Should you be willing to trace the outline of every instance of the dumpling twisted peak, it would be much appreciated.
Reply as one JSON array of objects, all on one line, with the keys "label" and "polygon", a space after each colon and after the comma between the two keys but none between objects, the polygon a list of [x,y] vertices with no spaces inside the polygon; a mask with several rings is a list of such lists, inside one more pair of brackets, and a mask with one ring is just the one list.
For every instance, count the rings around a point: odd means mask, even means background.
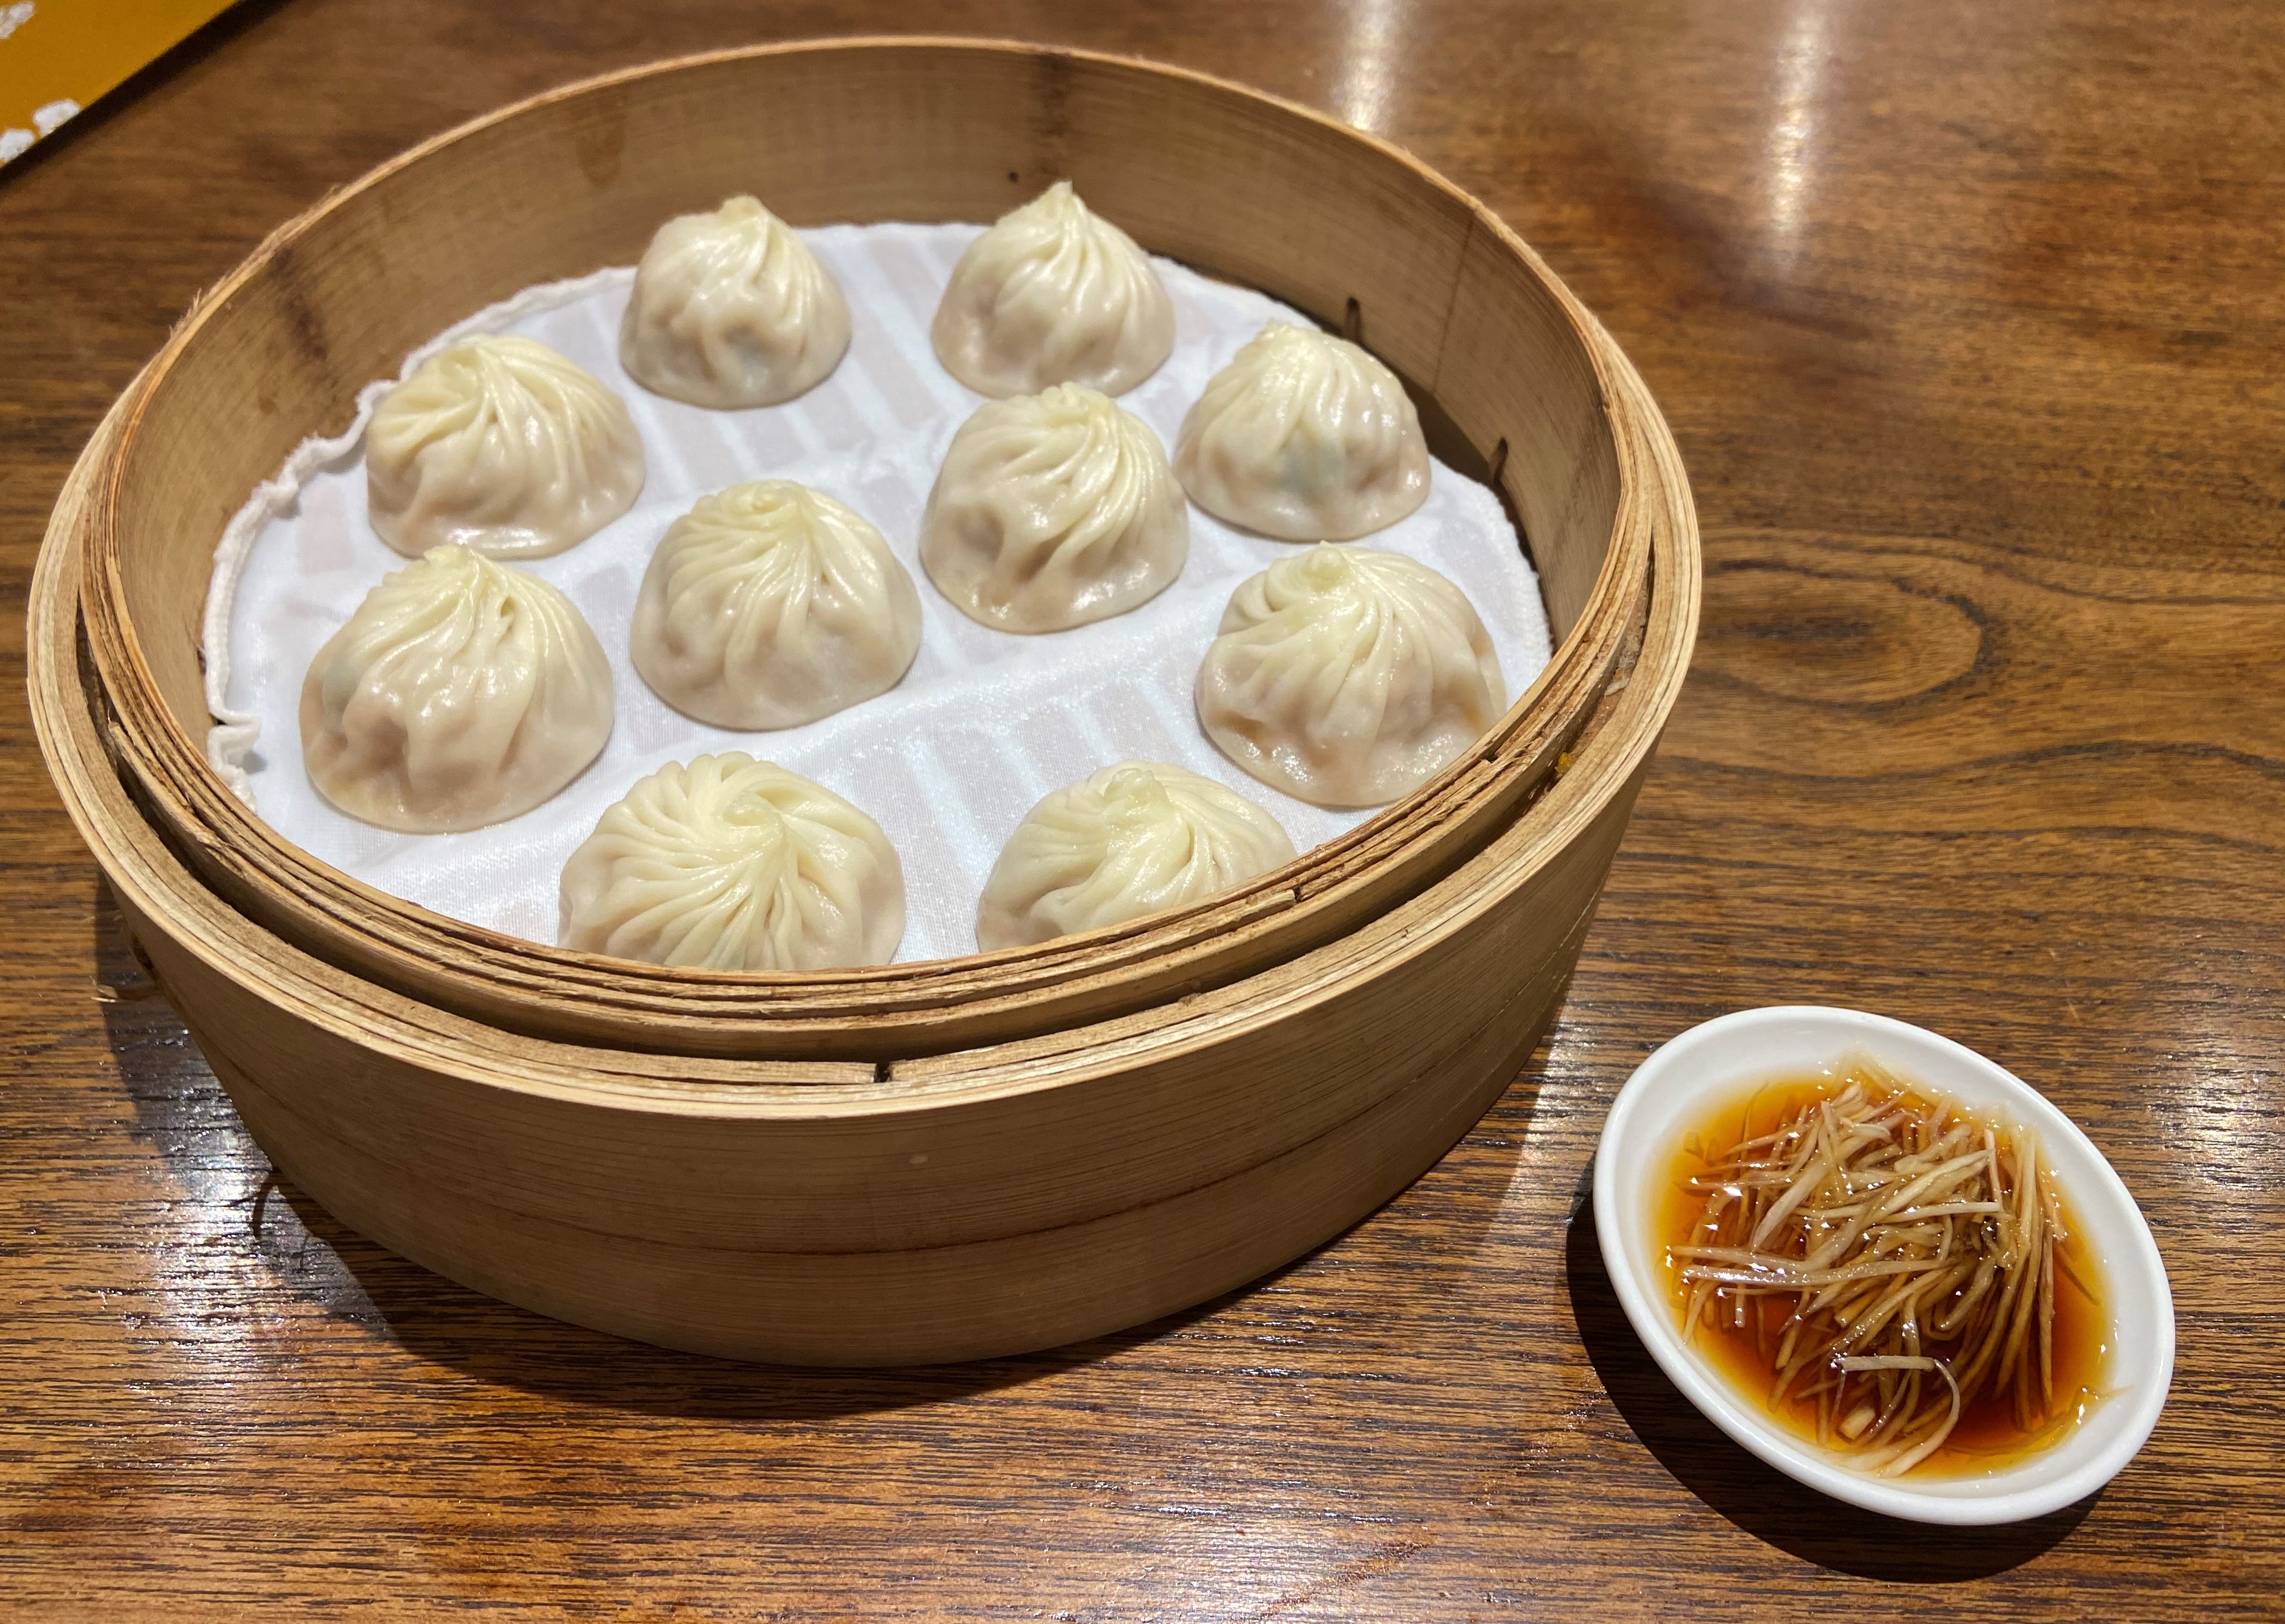
[{"label": "dumpling twisted peak", "polygon": [[1132,388],[1156,371],[1172,351],[1174,333],[1172,302],[1143,251],[1123,231],[1088,210],[1067,181],[1058,181],[1040,197],[1005,216],[970,246],[958,262],[931,326],[931,339],[941,363],[960,381],[989,396],[1033,394],[1056,383],[1077,382],[1114,396]]},{"label": "dumpling twisted peak", "polygon": [[889,962],[904,930],[905,901],[901,862],[876,822],[840,796],[781,767],[734,750],[667,765],[638,783],[601,817],[594,832],[567,861],[561,882],[559,943],[567,947],[670,966],[766,973],[821,970]]},{"label": "dumpling twisted peak", "polygon": [[613,682],[608,660],[584,616],[552,584],[460,548],[445,546],[384,577],[312,661],[301,694],[300,728],[309,777],[327,800],[350,815],[385,828],[414,832],[465,831],[513,817],[554,796],[599,755],[613,727]]},{"label": "dumpling twisted peak", "polygon": [[1385,528],[1416,510],[1426,498],[1431,462],[1415,407],[1394,373],[1360,346],[1329,334],[1271,320],[1212,379],[1183,420],[1174,463],[1187,492],[1211,514],[1267,536],[1293,541],[1347,540]]},{"label": "dumpling twisted peak", "polygon": [[1380,804],[1416,788],[1463,751],[1498,718],[1505,704],[1503,676],[1488,632],[1461,589],[1437,571],[1402,555],[1328,543],[1281,561],[1237,588],[1199,671],[1196,703],[1205,731],[1225,755],[1256,778],[1313,804],[1338,807]]},{"label": "dumpling twisted peak", "polygon": [[1093,388],[1064,383],[1032,395],[985,404],[958,430],[932,490],[922,524],[921,560],[938,588],[972,619],[1009,632],[1041,632],[1084,624],[1132,609],[1161,592],[1179,576],[1188,554],[1188,508],[1158,437],[1149,426]]},{"label": "dumpling twisted peak", "polygon": [[632,633],[632,662],[648,684],[678,710],[714,726],[744,729],[781,728],[806,723],[888,690],[902,678],[920,646],[922,616],[917,586],[873,524],[834,498],[790,480],[745,482],[702,498],[672,525],[653,555],[637,598]]},{"label": "dumpling twisted peak", "polygon": [[1129,761],[1105,769],[1047,796],[1027,813],[1001,852],[984,890],[978,918],[978,943],[984,951],[1025,945],[1117,923],[1203,899],[1288,862],[1296,855],[1289,836],[1266,811],[1209,779],[1173,765]]},{"label": "dumpling twisted peak", "polygon": [[621,326],[620,357],[627,373],[653,392],[700,406],[727,409],[776,404],[803,394],[831,373],[848,349],[851,317],[843,291],[798,234],[751,196],[740,195],[712,211],[677,216],[658,229],[640,263]]},{"label": "dumpling twisted peak", "polygon": [[456,342],[429,358],[385,396],[375,410],[365,436],[369,511],[375,530],[396,550],[416,558],[438,545],[460,545],[493,558],[537,558],[563,551],[628,510],[643,485],[646,469],[640,439],[623,403],[601,382],[557,351],[530,339],[482,334]]}]

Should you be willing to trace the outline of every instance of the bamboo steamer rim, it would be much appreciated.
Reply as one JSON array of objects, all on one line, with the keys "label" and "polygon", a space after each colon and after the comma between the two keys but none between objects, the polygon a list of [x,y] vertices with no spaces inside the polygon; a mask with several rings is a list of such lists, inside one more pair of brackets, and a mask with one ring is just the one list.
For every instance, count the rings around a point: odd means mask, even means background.
[{"label": "bamboo steamer rim", "polygon": [[[914,1055],[1075,1025],[1223,984],[1308,951],[1432,884],[1552,791],[1559,759],[1590,726],[1609,724],[1605,688],[1629,677],[1657,594],[1649,565],[1654,508],[1688,501],[1678,461],[1645,450],[1665,429],[1614,344],[1524,243],[1484,207],[1392,145],[1304,107],[1208,75],[1109,54],[986,41],[889,37],[794,43],[707,53],[599,76],[514,104],[420,144],[283,226],[189,313],[130,393],[83,520],[82,595],[91,659],[112,717],[113,746],[153,822],[237,907],[318,955],[467,1015],[541,1035],[570,1032],[600,1043],[700,1054]],[[1593,379],[1611,439],[1618,487],[1611,535],[1592,590],[1545,670],[1480,743],[1426,784],[1355,829],[1236,890],[1181,910],[1028,948],[848,972],[772,976],[665,969],[541,945],[428,913],[349,878],[286,842],[230,794],[164,698],[129,609],[119,517],[137,438],[172,371],[237,295],[291,259],[300,240],[387,183],[491,130],[678,74],[825,51],[1012,56],[1067,77],[1075,63],[1110,74],[1185,83],[1374,154],[1465,218],[1459,269],[1480,238],[1525,271],[1559,313]],[[1686,589],[1695,602],[1694,540]]]}]

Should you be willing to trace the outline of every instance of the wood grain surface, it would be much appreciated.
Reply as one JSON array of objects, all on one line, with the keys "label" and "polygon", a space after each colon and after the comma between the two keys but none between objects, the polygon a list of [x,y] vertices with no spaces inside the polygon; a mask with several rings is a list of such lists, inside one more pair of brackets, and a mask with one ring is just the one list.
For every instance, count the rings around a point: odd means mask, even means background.
[{"label": "wood grain surface", "polygon": [[[900,1375],[816,1376],[649,1351],[532,1317],[459,1290],[357,1239],[269,1174],[178,1022],[149,989],[43,773],[20,697],[0,712],[8,1078],[0,1096],[0,1598],[12,1617],[423,1615],[1137,1620],[2285,1617],[2285,1285],[2267,1257],[2285,1213],[2285,22],[2265,0],[1046,4],[252,4],[12,166],[0,180],[0,643],[20,696],[23,593],[44,516],[82,441],[197,292],[271,227],[410,141],[573,75],[662,55],[778,35],[910,27],[1130,49],[1260,84],[1403,141],[1515,224],[1602,318],[1640,366],[1682,439],[1698,492],[1708,563],[1698,668],[1643,794],[1558,1029],[1479,1129],[1412,1190],[1333,1245],[1249,1292],[1060,1354]],[[1731,1007],[1814,999],[1865,1006],[1940,1029],[2045,1088],[2108,1152],[2146,1207],[2174,1277],[2182,1345],[2171,1403],[2144,1455],[2108,1490],[2043,1522],[1986,1534],[1873,1526],[1779,1479],[1700,1422],[1656,1373],[1624,1323],[1580,1203],[1595,1134],[1614,1089],[1651,1045]]]}]

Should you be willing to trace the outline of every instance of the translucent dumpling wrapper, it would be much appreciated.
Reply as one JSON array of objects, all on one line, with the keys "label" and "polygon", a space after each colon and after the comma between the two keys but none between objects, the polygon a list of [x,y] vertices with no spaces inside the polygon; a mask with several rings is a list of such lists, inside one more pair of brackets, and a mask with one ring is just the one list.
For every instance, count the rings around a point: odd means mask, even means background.
[{"label": "translucent dumpling wrapper", "polygon": [[624,405],[609,388],[561,354],[529,338],[483,335],[460,341],[434,355],[382,397],[367,427],[365,441],[369,514],[374,529],[395,550],[415,558],[441,544],[464,546],[493,558],[538,558],[562,552],[627,511],[645,483],[644,448]]},{"label": "translucent dumpling wrapper", "polygon": [[1347,540],[1386,528],[1418,509],[1429,491],[1430,459],[1416,408],[1394,373],[1362,347],[1330,334],[1272,320],[1213,377],[1186,415],[1178,435],[1174,465],[1189,495],[1216,517],[1268,537],[1292,541]]},{"label": "translucent dumpling wrapper", "polygon": [[1331,808],[1376,805],[1394,800],[1425,782],[1480,737],[1505,710],[1504,679],[1490,638],[1473,606],[1450,579],[1408,557],[1355,546],[1327,544],[1282,560],[1237,587],[1197,679],[1197,710],[1207,734],[1228,757],[1258,779],[1307,802]]},{"label": "translucent dumpling wrapper", "polygon": [[1212,897],[1293,859],[1295,850],[1286,832],[1269,813],[1226,787],[1177,765],[1130,761],[1114,765],[1048,795],[1026,814],[1003,849],[985,887],[978,915],[978,941],[984,951],[1028,945],[1121,922]]},{"label": "translucent dumpling wrapper", "polygon": [[1040,197],[1003,216],[965,250],[956,265],[930,327],[935,353],[953,377],[985,396],[1002,396],[1036,393],[1054,384],[1074,381],[1114,396],[1135,387],[1158,368],[1172,352],[1174,334],[1173,303],[1147,255],[1126,232],[1088,210],[1067,181],[1058,181]]},{"label": "translucent dumpling wrapper", "polygon": [[640,781],[607,812],[562,869],[559,938],[561,946],[668,966],[759,973],[813,971],[888,963],[903,938],[905,883],[899,856],[875,820],[821,785],[746,753],[732,751],[667,765]]},{"label": "translucent dumpling wrapper", "polygon": [[944,596],[979,623],[1012,632],[1041,632],[1077,626],[1130,610],[1163,591],[1181,574],[1189,549],[1187,503],[1154,430],[1098,391],[1079,385],[1058,385],[1037,394],[985,404],[962,426],[946,453],[923,518],[920,557]]},{"label": "translucent dumpling wrapper", "polygon": [[636,600],[632,634],[632,662],[646,682],[669,704],[702,722],[733,729],[775,729],[805,724],[890,689],[911,665],[920,643],[922,614],[916,584],[873,524],[835,499],[790,480],[747,482],[703,498],[672,525],[653,555]]},{"label": "translucent dumpling wrapper", "polygon": [[694,404],[723,409],[764,406],[793,399],[830,375],[845,353],[851,338],[850,313],[843,291],[798,234],[752,197],[730,198],[716,210],[678,216],[658,229],[640,263],[620,329],[620,359],[629,375],[655,393]]},{"label": "translucent dumpling wrapper", "polygon": [[385,577],[313,659],[302,688],[299,721],[305,766],[315,787],[337,808],[368,823],[416,834],[472,829],[514,817],[550,798],[579,774],[602,749],[613,728],[613,679],[606,654],[579,609],[549,583],[462,548],[444,546]]}]

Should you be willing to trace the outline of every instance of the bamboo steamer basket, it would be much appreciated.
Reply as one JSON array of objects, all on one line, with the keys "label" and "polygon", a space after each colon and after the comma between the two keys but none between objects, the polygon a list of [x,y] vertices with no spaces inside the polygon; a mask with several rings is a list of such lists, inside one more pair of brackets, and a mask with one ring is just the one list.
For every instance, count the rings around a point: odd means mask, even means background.
[{"label": "bamboo steamer basket", "polygon": [[[1639,633],[1650,604],[1650,532],[1666,472],[1640,452],[1617,353],[1550,273],[1492,215],[1397,152],[1315,115],[1215,81],[1113,58],[967,42],[868,41],[727,53],[639,70],[538,98],[415,149],[283,229],[185,319],[132,401],[88,519],[82,588],[90,649],[139,794],[201,876],[243,912],[322,957],[444,1008],[530,1034],[703,1055],[860,1059],[920,1055],[1059,1031],[1239,978],[1349,931],[1465,860],[1543,788]],[[991,218],[1062,176],[1150,248],[1268,292],[1362,338],[1415,385],[1446,459],[1490,477],[1514,507],[1540,569],[1559,648],[1547,671],[1471,753],[1371,823],[1229,894],[1141,922],[1004,953],[826,976],[762,977],[659,970],[525,943],[405,906],[310,859],[256,820],[206,766],[196,619],[220,525],[304,435],[347,422],[356,391],[445,324],[528,285],[635,259],[661,220],[746,189],[794,221]]]},{"label": "bamboo steamer basket", "polygon": [[[1394,150],[1300,109],[1199,76],[1123,59],[978,42],[891,40],[770,48],[671,62],[546,95],[415,149],[287,226],[200,303],[110,414],[67,486],[41,558],[31,610],[33,710],[51,770],[156,976],[272,1161],[347,1224],[441,1273],[538,1311],[665,1345],[737,1357],[833,1364],[911,1363],[1031,1350],[1139,1322],[1236,1287],[1339,1233],[1431,1165],[1498,1094],[1551,1021],[1695,636],[1700,561],[1686,483],[1665,425],[1618,349],[1527,248],[1481,208]],[[352,882],[276,837],[204,764],[198,615],[222,523],[303,435],[346,422],[356,390],[450,320],[526,285],[634,258],[659,220],[750,189],[790,219],[989,219],[1062,176],[1152,249],[1265,290],[1362,337],[1414,386],[1441,455],[1489,477],[1518,514],[1562,640],[1548,670],[1469,757],[1364,827],[1230,898],[1042,947],[853,974],[756,977],[664,970],[538,946],[428,914]]]}]

